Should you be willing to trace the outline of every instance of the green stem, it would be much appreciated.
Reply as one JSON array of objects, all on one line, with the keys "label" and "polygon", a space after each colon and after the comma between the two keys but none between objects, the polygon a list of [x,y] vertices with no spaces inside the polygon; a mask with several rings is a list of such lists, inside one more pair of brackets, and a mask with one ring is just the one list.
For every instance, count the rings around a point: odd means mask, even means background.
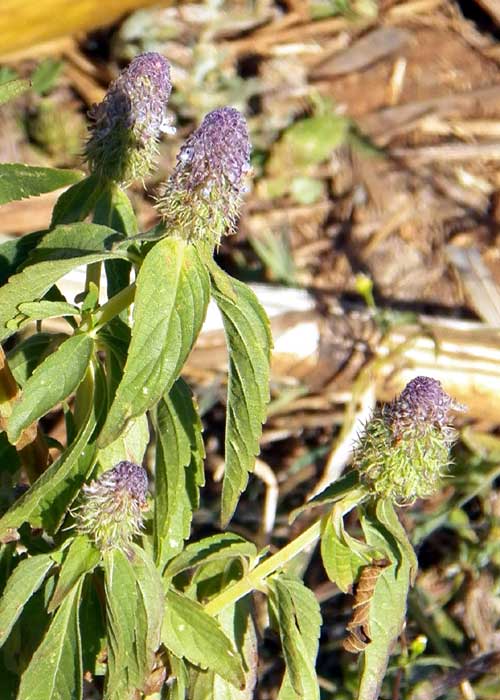
[{"label": "green stem", "polygon": [[128,308],[134,301],[136,285],[132,283],[116,294],[110,299],[93,314],[93,320],[92,333],[95,334],[112,319],[118,315],[124,310]]},{"label": "green stem", "polygon": [[226,607],[234,603],[255,589],[260,589],[266,577],[285,565],[302,551],[316,543],[320,536],[324,523],[328,519],[329,514],[316,522],[286,546],[247,574],[240,580],[222,592],[205,605],[205,611],[213,616],[217,615]]}]

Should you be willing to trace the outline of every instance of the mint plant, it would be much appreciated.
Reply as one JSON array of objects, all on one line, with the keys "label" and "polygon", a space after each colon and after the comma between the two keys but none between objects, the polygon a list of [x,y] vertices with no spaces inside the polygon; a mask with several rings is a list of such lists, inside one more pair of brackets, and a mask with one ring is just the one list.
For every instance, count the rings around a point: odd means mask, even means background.
[{"label": "mint plant", "polygon": [[[225,273],[214,261],[213,250],[234,226],[249,170],[250,145],[245,119],[231,107],[212,111],[186,141],[157,203],[162,221],[150,231],[140,232],[125,187],[134,180],[144,178],[155,166],[158,137],[170,128],[165,110],[170,93],[169,65],[165,58],[153,53],[138,56],[112,84],[103,102],[92,110],[92,124],[85,150],[89,173],[0,164],[0,203],[68,186],[55,205],[50,228],[1,245],[0,340],[8,341],[0,370],[2,480],[0,530],[0,672],[2,699],[37,700],[82,698],[84,680],[92,680],[107,700],[161,697],[173,700],[243,699],[255,696],[259,647],[251,597],[255,590],[266,596],[269,623],[281,640],[285,669],[278,697],[283,700],[320,698],[315,666],[321,623],[320,607],[313,593],[288,565],[297,555],[319,543],[324,569],[342,592],[355,592],[355,613],[346,630],[346,650],[361,654],[358,690],[359,700],[374,700],[378,695],[390,654],[405,622],[407,594],[418,570],[415,554],[394,507],[434,494],[448,466],[453,435],[449,412],[456,407],[435,379],[418,378],[373,417],[359,441],[351,471],[292,515],[307,511],[313,524],[272,555],[227,529],[254,464],[269,396],[270,331],[267,317],[249,287]],[[180,373],[201,329],[210,297],[214,299],[224,320],[229,360],[225,438],[225,469],[221,500],[221,533],[192,542],[191,523],[205,479],[202,428],[196,400]],[[78,298],[67,300],[57,286],[64,274],[86,265],[86,284]],[[64,412],[66,438],[61,445],[44,432],[42,418],[59,404]],[[29,87],[24,81],[0,87],[0,103]],[[45,332],[44,319],[65,318],[66,333]],[[355,511],[360,533],[349,534],[345,518]],[[99,304],[102,264],[105,270],[107,301]],[[37,332],[17,340],[16,333],[35,321]]]}]

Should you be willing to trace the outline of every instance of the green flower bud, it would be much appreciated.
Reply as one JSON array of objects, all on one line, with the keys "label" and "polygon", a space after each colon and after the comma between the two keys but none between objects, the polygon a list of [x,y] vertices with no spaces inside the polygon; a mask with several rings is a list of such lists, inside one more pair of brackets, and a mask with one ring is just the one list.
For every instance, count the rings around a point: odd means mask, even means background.
[{"label": "green flower bud", "polygon": [[81,534],[87,534],[101,551],[118,548],[126,552],[134,536],[140,534],[143,524],[143,513],[147,508],[146,498],[148,487],[147,473],[142,467],[127,461],[122,461],[83,488],[83,502],[76,511],[77,528]]},{"label": "green flower bud", "polygon": [[359,440],[354,457],[354,465],[359,471],[361,480],[374,495],[390,499],[398,505],[410,504],[417,498],[426,498],[436,493],[441,484],[441,479],[448,467],[450,450],[455,438],[455,432],[450,425],[450,410],[465,410],[447,395],[438,381],[428,377],[417,377],[409,383],[399,396],[374,415]]},{"label": "green flower bud", "polygon": [[138,55],[110,86],[103,101],[91,109],[89,115],[93,122],[90,128],[91,135],[86,145],[86,157],[92,172],[106,179],[122,184],[128,184],[136,179],[145,177],[152,170],[157,154],[157,143],[162,131],[171,131],[165,112],[171,90],[170,69],[168,61],[160,55],[152,52]]},{"label": "green flower bud", "polygon": [[233,232],[245,188],[244,179],[249,170],[250,144],[245,120],[237,110],[232,108],[222,108],[210,112],[204,119],[201,125],[186,141],[180,151],[174,171],[167,182],[164,194],[159,198],[158,208],[171,235],[190,241],[202,240],[218,246],[222,235]]}]

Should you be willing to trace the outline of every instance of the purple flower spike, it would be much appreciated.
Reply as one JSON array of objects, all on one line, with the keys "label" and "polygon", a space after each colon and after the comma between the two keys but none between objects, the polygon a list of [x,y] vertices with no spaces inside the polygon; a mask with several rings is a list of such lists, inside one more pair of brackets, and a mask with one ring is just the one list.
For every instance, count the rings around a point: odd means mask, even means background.
[{"label": "purple flower spike", "polygon": [[144,177],[150,172],[157,154],[157,142],[162,131],[168,131],[169,127],[166,117],[166,107],[171,91],[170,68],[168,61],[159,54],[152,52],[138,55],[110,86],[103,101],[91,109],[90,116],[93,121],[91,128],[91,135],[86,146],[86,156],[92,171],[102,177],[119,183],[128,184],[135,179]]},{"label": "purple flower spike", "polygon": [[249,161],[251,148],[246,123],[241,114],[235,109],[226,107],[212,111],[204,119],[200,127],[190,135],[181,148],[174,171],[167,183],[165,192],[159,201],[159,208],[171,234],[187,240],[205,240],[217,245],[222,235],[233,231],[242,196],[245,190],[245,178],[250,169]]},{"label": "purple flower spike", "polygon": [[358,469],[361,480],[371,493],[380,497],[387,498],[400,505],[410,504],[417,498],[426,498],[436,493],[449,466],[450,450],[455,438],[455,432],[451,425],[450,411],[465,409],[445,393],[439,381],[428,377],[420,376],[409,382],[401,394],[375,414],[360,437],[354,457],[354,466]]},{"label": "purple flower spike", "polygon": [[432,378],[424,376],[419,376],[409,382],[401,394],[384,408],[384,417],[387,423],[395,437],[401,435],[410,427],[417,430],[423,430],[427,427],[435,426],[443,431],[447,429],[449,422],[449,414],[451,410],[465,410],[462,406],[453,401],[449,395],[445,393],[440,382]]},{"label": "purple flower spike", "polygon": [[97,547],[103,551],[118,547],[126,552],[134,536],[140,533],[143,521],[143,512],[147,507],[148,476],[144,468],[128,461],[122,461],[83,488],[83,502],[76,512],[78,530],[83,534],[87,534]]}]

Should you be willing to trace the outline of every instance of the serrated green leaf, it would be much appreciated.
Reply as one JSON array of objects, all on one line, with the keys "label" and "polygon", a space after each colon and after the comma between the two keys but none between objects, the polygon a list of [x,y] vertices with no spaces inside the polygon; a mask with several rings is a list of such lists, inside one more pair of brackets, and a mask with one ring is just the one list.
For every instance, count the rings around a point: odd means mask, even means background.
[{"label": "serrated green leaf", "polygon": [[139,675],[134,647],[136,616],[136,583],[131,561],[119,550],[112,550],[104,555],[108,652],[108,656],[105,695],[105,700],[130,700],[138,687]]},{"label": "serrated green leaf", "polygon": [[207,614],[199,603],[170,589],[167,593],[166,600],[166,610],[162,630],[162,640],[169,651],[179,658],[185,658],[195,665],[203,668],[209,668],[237,688],[242,689],[245,684],[245,675],[240,658],[229,639],[222,630],[216,619]]},{"label": "serrated green leaf", "polygon": [[102,448],[114,440],[125,428],[127,421],[142,414],[156,404],[161,397],[168,392],[176,379],[201,329],[209,299],[209,283],[208,274],[194,246],[181,240],[167,238],[155,245],[145,258],[137,278],[132,335],[122,380],[118,388],[99,441]]},{"label": "serrated green leaf", "polygon": [[6,587],[0,600],[0,646],[2,646],[9,635],[13,626],[21,613],[26,603],[41,585],[54,563],[49,554],[41,554],[22,560],[14,570],[7,582]]},{"label": "serrated green leaf", "polygon": [[247,598],[238,601],[235,605],[226,607],[218,617],[222,629],[237,649],[244,663],[245,675],[245,688],[241,690],[228,683],[225,679],[210,670],[198,672],[195,676],[190,688],[189,696],[190,700],[207,700],[211,698],[215,700],[252,700],[257,677],[257,640],[254,624],[250,612],[250,602]]},{"label": "serrated green leaf", "polygon": [[182,572],[201,564],[206,564],[210,562],[238,558],[252,561],[258,554],[255,545],[234,533],[221,533],[203,539],[197,542],[188,544],[182,552],[169,562],[163,573],[164,578],[172,578]]},{"label": "serrated green leaf", "polygon": [[[94,431],[106,404],[104,379],[98,371],[94,399],[89,400],[87,414],[83,417],[80,430],[75,440],[60,456],[35,482],[27,492],[18,499],[0,520],[0,537],[11,528],[17,528],[27,521],[34,527],[42,527],[51,533],[59,526],[67,508],[79,491],[83,482],[94,464],[97,451],[93,435]],[[93,378],[90,370],[84,384],[88,383],[91,396],[93,391]]]},{"label": "serrated green leaf", "polygon": [[136,464],[141,464],[150,438],[148,421],[146,415],[130,421],[125,430],[117,439],[106,447],[99,450],[98,455],[98,459],[102,472],[115,466],[118,462],[126,460]]},{"label": "serrated green leaf", "polygon": [[81,221],[88,215],[95,205],[102,192],[102,184],[99,178],[95,175],[90,175],[74,185],[67,190],[60,196],[55,205],[52,216],[51,228],[61,225]]},{"label": "serrated green leaf", "polygon": [[35,196],[67,186],[79,181],[83,176],[83,172],[30,166],[18,163],[0,163],[0,205],[9,202]]},{"label": "serrated green leaf", "polygon": [[16,381],[22,389],[35,369],[48,354],[55,351],[62,341],[69,336],[62,334],[54,334],[41,332],[27,338],[17,345],[6,354],[10,369]]},{"label": "serrated green leaf", "polygon": [[358,577],[361,568],[371,562],[365,547],[347,533],[344,528],[342,516],[336,518],[328,517],[321,535],[321,551],[322,561],[326,572],[331,581],[336,583],[342,592],[347,593],[354,582]]},{"label": "serrated green leaf", "polygon": [[67,227],[61,227],[45,235],[35,249],[31,251],[27,266],[20,272],[11,276],[6,284],[0,288],[0,341],[6,340],[14,331],[6,324],[17,315],[18,304],[39,299],[62,277],[76,267],[86,265],[106,259],[124,257],[124,252],[112,252],[108,248],[119,235],[109,229],[89,224],[75,224]]},{"label": "serrated green leaf", "polygon": [[418,561],[414,549],[410,542],[406,532],[400,522],[395,510],[392,502],[388,499],[381,499],[377,501],[376,510],[376,516],[379,521],[390,533],[396,540],[403,553],[403,556],[410,568],[410,582],[413,586],[418,567]]},{"label": "serrated green leaf", "polygon": [[81,314],[79,308],[66,302],[60,301],[55,301],[41,300],[43,301],[21,303],[18,308],[20,312],[32,320],[40,320],[65,316],[72,316]]},{"label": "serrated green leaf", "polygon": [[6,81],[0,85],[0,106],[15,98],[30,88],[31,84],[29,80],[20,79]]},{"label": "serrated green leaf", "polygon": [[223,526],[227,524],[233,515],[241,493],[246,487],[249,472],[253,471],[256,456],[260,449],[260,439],[269,396],[269,372],[272,341],[268,319],[254,293],[244,284],[236,280],[230,280],[236,296],[236,300],[227,296],[217,278],[212,275],[212,293],[221,312],[229,351],[229,370],[225,444],[225,468],[222,494],[221,519]]},{"label": "serrated green leaf", "polygon": [[0,285],[3,285],[7,280],[27,258],[46,233],[46,231],[37,231],[22,236],[13,238],[0,244]]},{"label": "serrated green leaf", "polygon": [[137,601],[135,635],[135,648],[137,660],[137,667],[143,678],[139,687],[143,688],[154,666],[155,653],[160,645],[162,624],[164,614],[165,598],[163,584],[160,574],[153,561],[145,551],[137,546],[131,545],[132,557],[131,561],[137,583]]},{"label": "serrated green leaf", "polygon": [[360,519],[367,543],[381,551],[386,552],[391,563],[378,576],[370,603],[368,621],[369,636],[371,640],[363,652],[360,681],[357,700],[377,700],[392,649],[403,628],[406,612],[407,597],[410,584],[410,572],[412,563],[390,533],[377,521],[364,514]]},{"label": "serrated green leaf", "polygon": [[161,578],[152,561],[141,548],[132,545],[129,558],[119,550],[113,550],[105,554],[104,561],[107,616],[108,660],[105,695],[106,700],[124,700],[135,698],[137,690],[143,689],[153,667],[154,655],[160,643],[160,634],[163,617],[164,595]]},{"label": "serrated green leaf", "polygon": [[63,259],[72,258],[95,253],[106,252],[108,257],[124,257],[124,251],[113,252],[114,247],[124,238],[122,234],[108,227],[93,223],[77,222],[69,225],[61,225],[46,233],[29,256],[27,265],[31,265],[49,260],[57,261]]},{"label": "serrated green leaf", "polygon": [[59,402],[69,397],[77,388],[83,379],[93,354],[94,342],[92,338],[82,334],[71,337],[64,341],[55,352],[44,360],[37,368],[27,382],[20,397],[13,405],[11,415],[9,419],[7,431],[9,439],[12,443],[16,443],[24,429],[43,416]]},{"label": "serrated green leaf", "polygon": [[57,581],[57,585],[48,607],[48,613],[54,612],[71,590],[80,580],[85,574],[93,570],[100,560],[100,553],[94,546],[87,536],[83,535],[79,535],[72,542],[66,553]]},{"label": "serrated green leaf", "polygon": [[273,606],[275,615],[278,622],[281,641],[286,664],[286,669],[279,695],[279,700],[319,700],[319,688],[315,668],[321,624],[321,616],[318,602],[312,591],[306,587],[300,579],[287,575],[279,575],[269,580],[269,600]]},{"label": "serrated green leaf", "polygon": [[190,389],[183,380],[177,380],[167,396],[159,402],[154,415],[154,420],[157,437],[155,515],[154,513],[156,559],[160,568],[183,548],[185,539],[189,537],[193,509],[197,507],[199,501],[198,494],[199,487],[204,484],[203,460],[205,455],[201,434],[202,430],[201,422]]},{"label": "serrated green leaf", "polygon": [[81,588],[81,584],[73,589],[65,599],[56,613],[42,642],[34,654],[29,665],[22,675],[18,696],[18,700],[80,700],[82,696],[82,677],[81,644],[78,619]]}]

